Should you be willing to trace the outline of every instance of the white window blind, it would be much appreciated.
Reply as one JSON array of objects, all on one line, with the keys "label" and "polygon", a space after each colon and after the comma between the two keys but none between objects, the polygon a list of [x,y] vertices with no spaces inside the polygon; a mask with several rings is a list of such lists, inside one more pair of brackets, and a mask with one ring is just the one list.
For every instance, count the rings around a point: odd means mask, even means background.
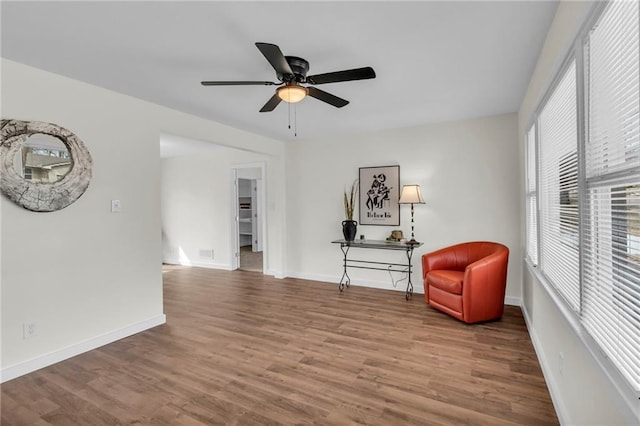
[{"label": "white window blind", "polygon": [[587,191],[583,260],[584,270],[582,322],[607,355],[636,390],[640,390],[640,114],[640,46],[640,17],[639,2],[613,2],[609,4],[590,33],[585,44],[586,73],[585,80],[587,131],[585,146],[585,168]]},{"label": "white window blind", "polygon": [[540,187],[538,191],[540,207],[540,260],[541,270],[551,284],[555,286],[573,309],[578,312],[580,305],[578,231],[577,118],[576,77],[576,65],[574,60],[565,72],[541,111],[538,122]]},{"label": "white window blind", "polygon": [[536,178],[536,127],[534,124],[527,134],[526,147],[527,151],[526,156],[526,232],[527,238],[526,243],[527,255],[533,264],[537,265],[538,261],[537,234],[537,195],[536,191],[537,187]]}]

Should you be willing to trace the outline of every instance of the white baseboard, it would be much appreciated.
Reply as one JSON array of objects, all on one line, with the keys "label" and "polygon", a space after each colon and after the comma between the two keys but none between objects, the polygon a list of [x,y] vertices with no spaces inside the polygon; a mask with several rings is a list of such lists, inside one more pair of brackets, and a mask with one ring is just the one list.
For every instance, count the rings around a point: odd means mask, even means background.
[{"label": "white baseboard", "polygon": [[[191,266],[195,267],[199,267],[213,269],[217,269],[229,271],[233,270],[230,264],[216,263],[212,262],[200,261],[183,261],[176,259],[171,258],[169,259],[163,259],[163,263],[171,265]],[[280,272],[272,270],[268,270],[264,272],[265,275],[269,275],[274,277],[280,279],[286,278],[286,276]]]},{"label": "white baseboard", "polygon": [[506,305],[517,306],[522,306],[522,300],[520,297],[506,296],[505,299],[505,303]]},{"label": "white baseboard", "polygon": [[0,373],[0,383],[2,383],[51,365],[97,348],[157,326],[166,323],[166,315],[162,314],[141,322],[133,324],[117,330],[85,340],[62,349],[57,350],[20,363],[2,369]]},{"label": "white baseboard", "polygon": [[[351,285],[382,289],[406,292],[406,280],[401,282],[394,288],[392,284],[388,281],[358,280],[352,280]],[[323,282],[337,285],[339,282],[339,278],[335,276],[294,272],[290,272],[287,276],[294,278]],[[522,299],[518,297],[505,296],[505,305],[522,306]],[[413,282],[414,290],[414,294],[424,294],[424,289],[421,281],[420,283]]]},{"label": "white baseboard", "polygon": [[[372,288],[406,292],[407,281],[403,279],[395,288],[389,280],[385,281],[352,279],[350,285],[367,287]],[[340,277],[327,275],[302,273],[298,272],[289,272],[287,275],[288,277],[328,283],[337,286],[340,281]],[[424,294],[422,283],[417,284],[413,281],[414,290],[414,294]]]},{"label": "white baseboard", "polygon": [[267,270],[264,275],[268,275],[272,276],[277,279],[283,279],[287,277],[282,273],[277,271],[271,270]]},{"label": "white baseboard", "polygon": [[521,308],[530,337],[545,379],[559,422],[562,425],[569,424],[568,422],[567,411],[563,404],[558,392],[558,388],[555,383],[554,377],[551,371],[549,363],[545,356],[534,328],[532,328],[529,313],[527,312],[526,305],[522,304]]},{"label": "white baseboard", "polygon": [[232,269],[230,264],[223,263],[219,263],[208,261],[182,261],[184,260],[169,258],[171,259],[163,259],[163,263],[173,265],[190,266],[206,268],[213,269],[219,269],[224,270],[231,271]]}]

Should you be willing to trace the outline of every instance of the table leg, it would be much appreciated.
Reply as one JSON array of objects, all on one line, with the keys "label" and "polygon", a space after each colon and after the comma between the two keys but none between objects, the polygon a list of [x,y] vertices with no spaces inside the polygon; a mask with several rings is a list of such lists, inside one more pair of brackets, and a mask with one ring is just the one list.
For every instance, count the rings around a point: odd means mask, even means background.
[{"label": "table leg", "polygon": [[343,258],[343,275],[341,278],[339,285],[339,291],[341,292],[344,290],[345,286],[348,287],[350,286],[350,278],[347,271],[347,257],[350,246],[346,245],[341,245],[341,249],[343,253],[344,257]]},{"label": "table leg", "polygon": [[413,247],[411,247],[407,249],[406,253],[408,260],[408,280],[407,287],[405,295],[405,298],[407,301],[412,299],[413,290],[413,286],[411,277],[412,269],[412,261]]}]

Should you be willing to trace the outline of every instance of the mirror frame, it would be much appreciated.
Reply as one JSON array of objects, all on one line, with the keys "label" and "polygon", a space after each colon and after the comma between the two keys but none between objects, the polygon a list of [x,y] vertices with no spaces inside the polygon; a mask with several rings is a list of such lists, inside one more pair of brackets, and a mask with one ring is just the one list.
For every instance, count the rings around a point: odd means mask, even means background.
[{"label": "mirror frame", "polygon": [[[90,153],[79,138],[72,132],[56,124],[36,121],[24,121],[8,119],[1,119],[0,124],[0,190],[11,200],[25,209],[36,212],[50,212],[60,210],[75,202],[88,188],[92,172],[92,159]],[[27,181],[14,169],[14,159],[25,141],[34,134],[43,134],[52,136],[60,140],[68,149],[73,164],[71,169],[61,180],[51,183],[40,183]]]}]

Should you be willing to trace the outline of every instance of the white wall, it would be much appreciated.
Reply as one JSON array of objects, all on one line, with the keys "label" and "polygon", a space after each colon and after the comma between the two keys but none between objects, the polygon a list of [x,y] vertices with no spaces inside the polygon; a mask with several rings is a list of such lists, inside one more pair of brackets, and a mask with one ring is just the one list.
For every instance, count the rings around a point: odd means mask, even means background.
[{"label": "white wall", "polygon": [[[231,269],[232,261],[231,242],[234,229],[231,225],[232,200],[231,195],[231,167],[243,164],[265,163],[267,188],[266,186],[267,204],[281,192],[282,182],[283,158],[276,157],[224,147],[220,147],[215,153],[204,156],[185,156],[162,159],[162,181],[161,185],[163,246],[163,261],[175,264],[190,264],[196,266]],[[280,251],[278,245],[272,243],[270,237],[277,233],[277,217],[273,217],[273,213],[277,211],[275,202],[271,202],[271,208],[267,212],[267,225],[268,239],[267,274],[279,276],[283,274],[282,266],[272,261],[272,251]],[[260,178],[259,168],[238,169],[238,174],[246,178]],[[199,249],[214,249],[214,259],[204,259],[199,256]]]},{"label": "white wall", "polygon": [[[52,213],[33,213],[16,206],[4,196],[0,197],[1,225],[2,380],[8,379],[139,330],[164,322],[162,301],[159,136],[164,132],[265,153],[283,159],[283,143],[238,130],[50,73],[2,59],[2,118],[53,122],[71,130],[82,139],[94,158],[93,177],[87,192],[75,203],[63,210]],[[271,210],[273,220],[271,232],[276,236],[271,239],[274,268],[283,269],[283,233],[284,171],[274,167],[272,181],[278,185]],[[37,337],[27,340],[22,339],[23,322],[37,322]],[[110,214],[111,199],[122,200],[122,213]]]},{"label": "white wall", "polygon": [[237,169],[237,177],[243,179],[247,179],[251,180],[252,179],[256,180],[261,179],[261,172],[260,168],[251,167],[247,167],[250,165],[248,164],[246,168],[241,168]]},{"label": "white wall", "polygon": [[[626,388],[621,395],[580,336],[581,332],[579,324],[561,311],[533,267],[529,266],[522,258],[513,258],[514,262],[521,262],[523,271],[523,308],[530,332],[560,419],[563,424],[580,425],[607,425],[640,424],[640,403]],[[591,4],[586,2],[561,2],[539,58],[519,113],[520,162],[524,165],[524,136],[534,111],[537,107],[569,50],[582,24],[590,12]],[[523,249],[525,240],[524,191],[520,197],[522,212],[521,222]],[[560,358],[561,352],[564,358],[562,373]]]},{"label": "white wall", "polygon": [[[416,292],[423,292],[420,260],[421,254],[452,244],[466,241],[485,240],[502,242],[511,249],[507,293],[511,303],[519,303],[521,291],[520,195],[519,180],[521,171],[518,156],[517,114],[496,116],[324,140],[293,144],[287,151],[288,173],[296,178],[287,181],[288,238],[287,275],[338,283],[342,273],[342,252],[331,240],[342,238],[341,223],[344,219],[343,192],[358,176],[359,167],[400,165],[400,185],[420,183],[426,205],[415,205],[415,238],[426,243],[415,252],[413,281]],[[358,235],[363,234],[369,239],[384,239],[395,229],[402,229],[405,236],[410,236],[410,206],[401,206],[401,226],[358,226]],[[387,272],[381,271],[352,270],[350,274],[354,284],[363,284],[389,289],[393,288]],[[361,251],[357,255],[383,261],[389,259],[402,260],[403,254],[375,250]],[[399,289],[404,291],[406,284],[402,282]]]}]

